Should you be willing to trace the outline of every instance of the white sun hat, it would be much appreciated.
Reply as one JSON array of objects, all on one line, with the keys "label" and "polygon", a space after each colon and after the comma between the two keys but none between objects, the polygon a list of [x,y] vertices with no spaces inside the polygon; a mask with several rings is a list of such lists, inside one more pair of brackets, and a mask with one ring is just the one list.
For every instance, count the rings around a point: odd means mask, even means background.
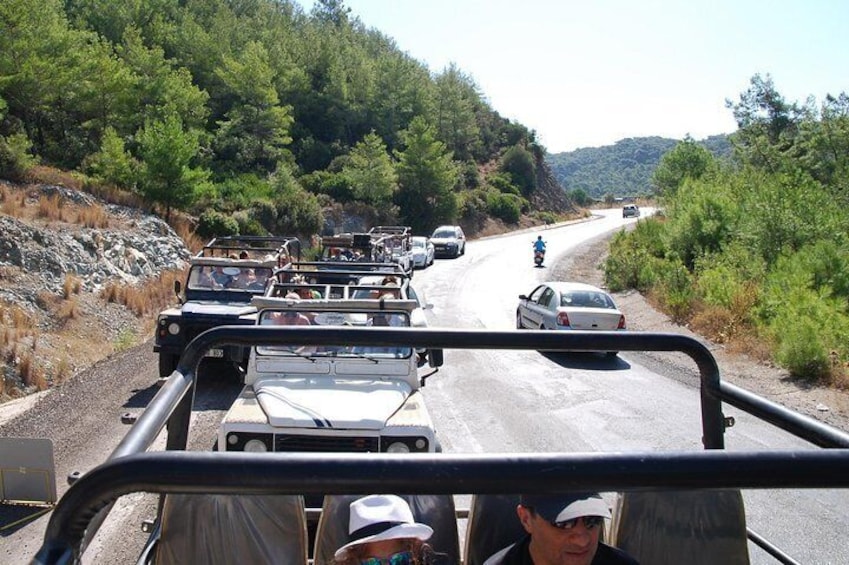
[{"label": "white sun hat", "polygon": [[335,553],[336,558],[342,557],[351,547],[365,543],[404,538],[417,538],[424,541],[430,538],[433,533],[432,528],[424,524],[415,522],[412,512],[404,499],[395,495],[370,495],[351,502],[350,506],[349,529],[350,542],[339,548]]}]

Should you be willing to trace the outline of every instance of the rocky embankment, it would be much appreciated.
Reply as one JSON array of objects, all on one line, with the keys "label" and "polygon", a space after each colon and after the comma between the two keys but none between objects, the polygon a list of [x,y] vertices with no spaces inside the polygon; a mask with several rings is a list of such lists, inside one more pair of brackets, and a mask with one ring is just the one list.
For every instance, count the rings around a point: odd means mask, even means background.
[{"label": "rocky embankment", "polygon": [[59,186],[39,185],[16,185],[0,182],[0,318],[4,329],[0,344],[0,402],[21,396],[45,387],[65,375],[107,356],[120,347],[132,345],[150,331],[137,313],[105,296],[104,289],[109,285],[132,288],[145,284],[165,271],[184,269],[191,255],[181,238],[161,219],[133,208],[107,203],[87,193]]}]

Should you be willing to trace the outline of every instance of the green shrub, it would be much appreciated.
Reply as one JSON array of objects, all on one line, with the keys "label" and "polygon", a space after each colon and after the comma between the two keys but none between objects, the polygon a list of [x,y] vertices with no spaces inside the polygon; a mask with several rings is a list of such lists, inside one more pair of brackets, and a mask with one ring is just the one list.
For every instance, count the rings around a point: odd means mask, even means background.
[{"label": "green shrub", "polygon": [[12,180],[21,181],[29,170],[37,164],[37,160],[31,153],[32,144],[26,135],[22,133],[5,136],[0,136],[0,176]]},{"label": "green shrub", "polygon": [[501,160],[500,169],[509,175],[511,184],[517,186],[521,194],[527,197],[531,195],[536,189],[536,167],[533,155],[521,145],[514,145],[505,152]]},{"label": "green shrub", "polygon": [[207,210],[200,215],[196,231],[198,235],[205,238],[209,238],[218,236],[239,235],[239,225],[235,219],[220,212],[213,210]]},{"label": "green shrub", "polygon": [[234,213],[232,217],[238,225],[238,234],[242,235],[257,236],[262,236],[269,235],[269,231],[256,219],[251,216],[249,210],[241,210]]},{"label": "green shrub", "polygon": [[509,176],[505,173],[492,173],[487,176],[487,184],[501,193],[507,194],[520,195],[521,193],[520,188],[512,182]]},{"label": "green shrub", "polygon": [[496,194],[492,193],[487,195],[487,207],[490,214],[509,224],[516,223],[519,221],[521,214],[522,201],[521,197],[511,194]]},{"label": "green shrub", "polygon": [[541,211],[537,213],[537,217],[546,225],[557,223],[559,219],[555,213],[548,211]]},{"label": "green shrub", "polygon": [[830,374],[831,364],[828,350],[823,342],[819,326],[815,320],[805,318],[784,326],[777,335],[778,343],[775,355],[777,361],[796,377],[814,381],[827,379]]},{"label": "green shrub", "polygon": [[258,200],[271,198],[273,192],[268,181],[262,179],[251,173],[247,173],[227,178],[217,184],[218,199],[219,209],[230,211],[240,210],[248,207]]},{"label": "green shrub", "polygon": [[652,256],[634,232],[629,233],[623,230],[613,236],[611,241],[609,254],[604,263],[604,271],[605,283],[612,291],[619,291],[632,288],[644,291],[652,287],[658,278],[657,271],[663,259]]},{"label": "green shrub", "polygon": [[693,277],[684,264],[677,257],[673,256],[664,261],[655,263],[659,267],[652,272],[657,274],[655,289],[667,312],[676,322],[682,323],[688,320],[692,314],[694,301],[696,297],[694,286]]}]

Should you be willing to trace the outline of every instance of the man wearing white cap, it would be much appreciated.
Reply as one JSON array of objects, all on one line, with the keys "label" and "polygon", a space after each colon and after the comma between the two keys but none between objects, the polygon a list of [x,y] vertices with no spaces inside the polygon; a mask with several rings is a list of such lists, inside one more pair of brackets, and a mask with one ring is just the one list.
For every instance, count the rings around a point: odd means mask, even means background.
[{"label": "man wearing white cap", "polygon": [[337,564],[375,565],[413,565],[431,563],[435,554],[426,541],[432,536],[433,530],[430,526],[415,522],[411,509],[404,499],[395,495],[370,495],[353,501],[350,505],[349,528],[350,541],[335,552],[335,560]]},{"label": "man wearing white cap", "polygon": [[483,565],[638,565],[637,561],[627,554],[600,542],[600,534],[605,518],[611,518],[607,505],[598,493],[572,493],[555,495],[521,495],[517,511],[519,519],[528,535],[521,540],[491,556]]}]

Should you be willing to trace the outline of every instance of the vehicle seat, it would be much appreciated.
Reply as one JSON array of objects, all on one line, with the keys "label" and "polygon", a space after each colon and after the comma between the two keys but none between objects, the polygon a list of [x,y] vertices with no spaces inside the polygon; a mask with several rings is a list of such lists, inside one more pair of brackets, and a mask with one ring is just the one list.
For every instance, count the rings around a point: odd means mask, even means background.
[{"label": "vehicle seat", "polygon": [[464,565],[481,565],[492,555],[503,548],[523,538],[526,533],[517,516],[516,509],[519,502],[519,495],[502,495],[487,494],[483,495],[474,495],[471,502],[466,534],[465,554]]},{"label": "vehicle seat", "polygon": [[727,565],[749,565],[749,559],[744,504],[740,490],[700,490],[694,491],[630,492],[620,494],[614,514],[612,542],[617,547],[625,551],[642,563],[657,565],[686,563],[690,565],[709,565],[720,563]]},{"label": "vehicle seat", "polygon": [[[435,532],[428,542],[436,553],[446,555],[446,563],[459,564],[460,560],[459,538],[454,500],[452,495],[399,495],[408,502],[416,521],[431,526]],[[349,542],[349,511],[350,503],[364,495],[326,495],[316,534],[314,557],[314,565],[328,565],[333,563],[335,550]]]},{"label": "vehicle seat", "polygon": [[308,548],[305,510],[302,496],[296,495],[180,495],[166,495],[163,505],[159,539],[155,549],[155,564],[170,564],[204,563],[209,564],[257,563],[284,565],[306,565]]}]

